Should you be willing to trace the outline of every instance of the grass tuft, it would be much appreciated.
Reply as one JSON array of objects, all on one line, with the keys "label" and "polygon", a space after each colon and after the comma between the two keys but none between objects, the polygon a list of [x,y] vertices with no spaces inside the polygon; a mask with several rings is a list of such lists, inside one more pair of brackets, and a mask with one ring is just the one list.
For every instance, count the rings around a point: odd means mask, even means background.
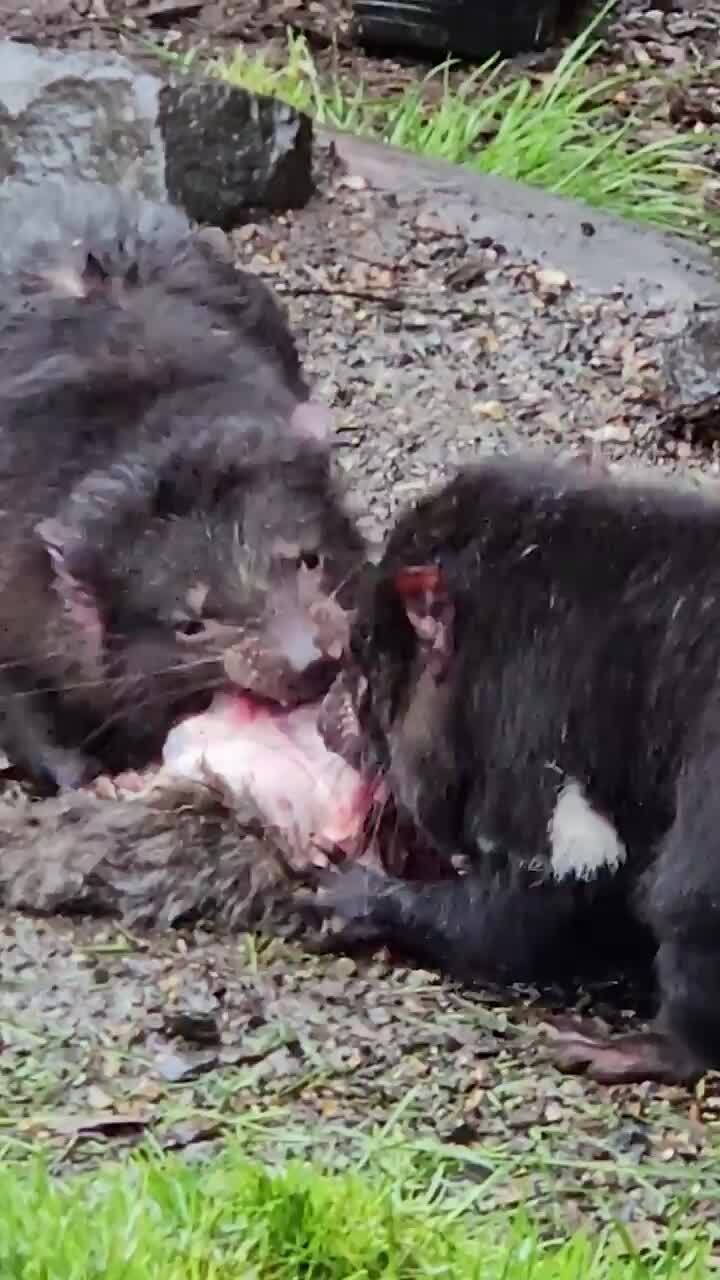
[{"label": "grass tuft", "polygon": [[454,1280],[655,1280],[676,1275],[698,1280],[710,1274],[712,1259],[706,1233],[667,1226],[659,1243],[641,1248],[631,1230],[613,1224],[589,1234],[542,1233],[525,1212],[505,1209],[488,1212],[482,1183],[469,1192],[444,1177],[439,1163],[434,1176],[419,1179],[415,1163],[399,1158],[395,1166],[333,1173],[298,1159],[275,1169],[248,1158],[240,1142],[232,1141],[222,1156],[193,1164],[148,1149],[124,1166],[111,1165],[89,1174],[53,1178],[44,1163],[0,1167],[0,1274],[4,1280],[242,1280]]},{"label": "grass tuft", "polygon": [[707,1274],[707,1251],[701,1241],[677,1243],[670,1232],[661,1248],[642,1253],[624,1230],[610,1229],[591,1237],[578,1233],[562,1241],[543,1239],[525,1214],[483,1215],[481,1191],[463,1205],[445,1183],[431,1180],[423,1190],[391,1174],[327,1173],[297,1161],[275,1171],[246,1158],[238,1147],[231,1146],[222,1157],[201,1165],[151,1153],[136,1158],[126,1165],[61,1180],[52,1178],[44,1165],[0,1168],[0,1275],[6,1280],[227,1280],[455,1280],[643,1280],[678,1275],[697,1280]]},{"label": "grass tuft", "polygon": [[[321,75],[305,39],[289,32],[286,62],[275,68],[265,56],[238,49],[231,58],[210,62],[208,72],[253,92],[277,97],[313,116],[322,125],[381,140],[409,150],[543,188],[683,236],[720,241],[720,215],[706,206],[702,189],[711,176],[700,161],[701,137],[673,133],[641,146],[636,142],[645,122],[634,114],[619,124],[613,100],[633,78],[627,72],[599,79],[591,78],[589,66],[600,44],[592,35],[610,6],[606,6],[568,47],[553,72],[537,85],[524,76],[498,84],[504,64],[494,57],[461,81],[451,81],[452,59],[432,71],[422,81],[387,99],[374,96],[362,82],[350,87],[338,74]],[[187,66],[195,60],[192,54],[182,59]]]}]

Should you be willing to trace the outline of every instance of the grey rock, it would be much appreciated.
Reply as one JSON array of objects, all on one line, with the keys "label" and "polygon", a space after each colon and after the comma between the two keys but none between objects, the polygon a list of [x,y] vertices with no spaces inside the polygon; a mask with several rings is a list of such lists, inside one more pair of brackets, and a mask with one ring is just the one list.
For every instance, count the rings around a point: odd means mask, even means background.
[{"label": "grey rock", "polygon": [[148,198],[163,199],[166,194],[162,137],[156,122],[160,81],[145,72],[137,73],[125,59],[81,53],[42,52],[28,45],[3,40],[0,44],[0,176],[33,183],[55,175],[72,176],[108,183],[127,183],[137,187]]},{"label": "grey rock", "polygon": [[159,121],[165,145],[166,162],[165,175],[169,197],[197,221],[214,220],[226,230],[240,223],[247,211],[260,207],[272,210],[304,207],[312,192],[312,128],[310,120],[276,99],[255,97],[220,81],[170,84],[161,89]]},{"label": "grey rock", "polygon": [[680,405],[689,405],[715,401],[718,416],[720,420],[720,308],[705,312],[701,310],[689,318],[676,340],[667,346],[663,354],[665,371],[676,402]]},{"label": "grey rock", "polygon": [[173,199],[191,218],[227,229],[242,222],[252,210],[303,207],[312,192],[312,126],[309,119],[274,99],[257,97],[220,82],[181,75],[166,81],[119,56],[92,53],[43,51],[9,40],[0,42],[0,178],[34,184],[57,174],[127,186],[154,200]]},{"label": "grey rock", "polygon": [[720,308],[689,315],[678,336],[661,344],[661,361],[667,387],[664,406],[665,412],[661,425],[665,433],[674,436],[690,437],[706,445],[716,445],[720,437]]}]

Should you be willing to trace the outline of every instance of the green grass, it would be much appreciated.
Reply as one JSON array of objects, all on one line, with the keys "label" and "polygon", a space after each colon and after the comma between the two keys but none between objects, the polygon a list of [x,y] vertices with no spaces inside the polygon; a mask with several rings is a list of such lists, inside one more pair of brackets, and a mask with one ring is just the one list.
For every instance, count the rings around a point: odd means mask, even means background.
[{"label": "green grass", "polygon": [[288,35],[287,61],[276,68],[263,56],[239,49],[230,60],[210,62],[209,72],[254,92],[273,95],[310,114],[321,124],[382,140],[413,151],[466,165],[475,170],[525,182],[678,234],[720,243],[720,214],[705,207],[702,188],[708,175],[699,161],[700,139],[693,135],[672,133],[640,146],[636,140],[646,122],[634,115],[620,123],[611,99],[632,81],[628,73],[597,79],[588,72],[599,43],[592,36],[611,6],[606,6],[568,47],[553,72],[539,85],[523,77],[500,83],[504,65],[494,58],[461,81],[451,74],[453,64],[448,62],[392,98],[379,99],[362,83],[350,86],[338,74],[320,75],[305,39]]},{"label": "green grass", "polygon": [[246,1158],[239,1147],[233,1146],[210,1163],[188,1163],[151,1153],[93,1173],[57,1179],[42,1165],[0,1168],[0,1274],[4,1280],[241,1280],[471,1280],[639,1280],[677,1276],[695,1280],[709,1273],[710,1261],[701,1237],[678,1236],[670,1225],[660,1246],[642,1252],[619,1227],[558,1239],[543,1238],[523,1213],[483,1214],[483,1186],[462,1195],[443,1179],[441,1169],[421,1186],[408,1165],[373,1175],[366,1172],[328,1173],[298,1161],[273,1169]]}]

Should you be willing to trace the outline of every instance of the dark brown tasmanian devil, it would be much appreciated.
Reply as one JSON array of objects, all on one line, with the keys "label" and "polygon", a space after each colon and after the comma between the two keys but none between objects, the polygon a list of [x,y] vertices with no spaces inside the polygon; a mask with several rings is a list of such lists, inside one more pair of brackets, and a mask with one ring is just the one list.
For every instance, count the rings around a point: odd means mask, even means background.
[{"label": "dark brown tasmanian devil", "polygon": [[533,981],[655,956],[661,1011],[652,1032],[606,1039],[583,1027],[560,1035],[560,1064],[606,1081],[690,1081],[720,1062],[720,814],[715,814],[720,766],[720,504],[715,497],[665,482],[615,480],[596,471],[517,456],[471,468],[401,517],[359,600],[346,671],[329,695],[323,718],[326,741],[383,788],[409,828],[423,837],[448,867],[458,853],[468,859],[470,873],[420,883],[361,864],[329,875],[315,907],[347,922],[337,945],[359,937],[394,944],[465,980]]},{"label": "dark brown tasmanian devil", "polygon": [[178,212],[98,185],[52,183],[3,204],[0,230],[0,744],[15,765],[43,786],[76,785],[99,771],[140,767],[158,756],[172,723],[216,693],[243,690],[252,706],[274,716],[324,692],[336,667],[346,636],[346,596],[364,548],[336,485],[322,410],[309,399],[294,343],[278,305],[263,284],[211,255]]}]

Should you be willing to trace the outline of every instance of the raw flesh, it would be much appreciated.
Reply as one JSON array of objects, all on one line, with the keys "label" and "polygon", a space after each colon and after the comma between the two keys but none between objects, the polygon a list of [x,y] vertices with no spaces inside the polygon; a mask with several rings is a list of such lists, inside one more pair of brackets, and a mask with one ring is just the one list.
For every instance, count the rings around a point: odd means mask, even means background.
[{"label": "raw flesh", "polygon": [[[306,704],[289,712],[245,695],[217,694],[207,712],[185,720],[170,731],[163,753],[163,769],[155,783],[161,783],[163,773],[204,784],[220,792],[230,808],[251,805],[266,828],[278,836],[291,865],[299,869],[308,863],[322,863],[332,851],[353,856],[363,847],[363,829],[373,798],[373,788],[353,768],[327,749],[318,730],[319,703]],[[363,861],[372,856],[372,850],[365,848]]]}]

